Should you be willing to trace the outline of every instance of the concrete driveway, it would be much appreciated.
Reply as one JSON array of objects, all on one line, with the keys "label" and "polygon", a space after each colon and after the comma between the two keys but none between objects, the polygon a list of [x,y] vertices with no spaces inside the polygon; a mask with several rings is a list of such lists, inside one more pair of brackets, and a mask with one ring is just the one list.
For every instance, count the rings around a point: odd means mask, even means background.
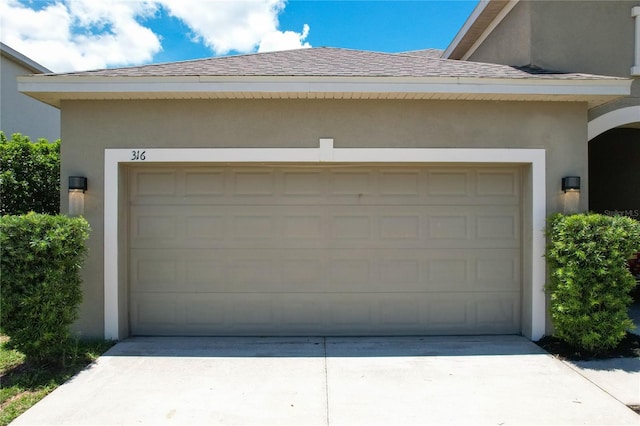
[{"label": "concrete driveway", "polygon": [[418,424],[441,425],[640,425],[640,417],[615,398],[566,364],[552,357],[524,338],[514,336],[478,337],[275,338],[132,338],[117,344],[90,368],[59,388],[15,421],[15,425],[354,425],[407,425]]}]

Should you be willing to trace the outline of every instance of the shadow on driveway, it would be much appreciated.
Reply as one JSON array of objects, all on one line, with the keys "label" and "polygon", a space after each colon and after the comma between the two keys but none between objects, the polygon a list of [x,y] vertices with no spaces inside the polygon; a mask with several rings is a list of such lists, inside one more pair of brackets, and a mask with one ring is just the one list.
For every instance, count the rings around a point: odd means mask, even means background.
[{"label": "shadow on driveway", "polygon": [[119,343],[108,351],[104,356],[188,357],[354,357],[404,357],[503,355],[521,355],[542,354],[547,353],[533,343],[527,341],[519,336],[502,336],[496,336],[390,337],[133,337]]}]

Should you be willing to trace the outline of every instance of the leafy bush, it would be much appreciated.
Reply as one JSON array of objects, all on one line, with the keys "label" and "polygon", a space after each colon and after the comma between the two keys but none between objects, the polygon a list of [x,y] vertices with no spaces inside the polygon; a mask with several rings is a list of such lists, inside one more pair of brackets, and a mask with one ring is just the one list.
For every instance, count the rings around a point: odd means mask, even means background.
[{"label": "leafy bush", "polygon": [[50,144],[46,139],[39,139],[37,143],[32,143],[29,138],[17,133],[13,135],[11,140],[7,140],[4,134],[0,131],[0,189],[2,197],[0,205],[0,214],[20,215],[33,211],[39,213],[58,214],[60,207],[60,140]]},{"label": "leafy bush", "polygon": [[550,281],[547,285],[551,300],[551,314],[556,336],[579,349],[594,353],[598,353],[616,347],[633,324],[628,315],[628,308],[632,300],[629,294],[636,284],[627,266],[628,258],[640,249],[640,222],[621,216],[610,217],[598,214],[580,214],[568,216],[557,214],[549,218],[547,228],[548,238],[547,259],[550,270]]},{"label": "leafy bush", "polygon": [[78,316],[78,306],[82,299],[80,269],[86,254],[85,241],[88,237],[89,227],[85,219],[31,213],[21,216],[4,216],[0,218],[0,246],[2,250],[0,257],[0,322],[3,332],[9,336],[13,347],[36,361],[54,360],[62,355],[70,334],[69,327]]}]

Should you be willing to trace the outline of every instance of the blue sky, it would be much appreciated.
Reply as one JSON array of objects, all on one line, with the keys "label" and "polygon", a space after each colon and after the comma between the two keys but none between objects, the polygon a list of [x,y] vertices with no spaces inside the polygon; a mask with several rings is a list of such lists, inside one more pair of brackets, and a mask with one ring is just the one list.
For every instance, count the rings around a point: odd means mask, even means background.
[{"label": "blue sky", "polygon": [[[313,47],[327,46],[390,52],[408,51],[429,48],[446,48],[475,6],[477,1],[448,0],[440,1],[357,1],[289,0],[279,17],[280,29],[285,30],[301,31],[305,23],[310,26],[310,31],[305,40]],[[188,35],[188,27],[181,21],[163,14],[148,22],[150,26],[166,36],[163,43],[165,50],[156,56],[156,60],[160,62],[211,56],[213,52],[201,43],[190,43]]]},{"label": "blue sky", "polygon": [[0,38],[6,44],[57,72],[183,60],[215,56],[297,48],[327,46],[390,52],[396,52],[432,48],[446,48],[478,2],[474,0],[374,1],[285,0],[245,0],[241,1],[189,0],[0,0],[2,10]]}]

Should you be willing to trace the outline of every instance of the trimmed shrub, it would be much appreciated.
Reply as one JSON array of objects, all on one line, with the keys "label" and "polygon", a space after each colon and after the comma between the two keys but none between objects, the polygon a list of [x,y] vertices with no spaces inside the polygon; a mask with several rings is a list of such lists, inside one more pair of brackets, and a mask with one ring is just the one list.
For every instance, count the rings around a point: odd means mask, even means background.
[{"label": "trimmed shrub", "polygon": [[7,140],[4,134],[0,131],[0,191],[2,195],[0,206],[0,215],[8,214],[15,215],[25,214],[32,210],[38,213],[58,214],[60,207],[60,140],[50,144],[46,139],[39,139],[37,143],[31,142],[29,138],[17,133],[13,135],[11,140]]},{"label": "trimmed shrub", "polygon": [[629,295],[636,283],[627,266],[628,258],[640,249],[640,222],[621,216],[610,217],[598,214],[580,214],[568,216],[557,214],[550,217],[547,224],[548,246],[546,255],[550,271],[547,289],[550,293],[550,307],[554,328],[554,335],[580,350],[596,354],[616,347],[634,325],[627,314],[632,299]]},{"label": "trimmed shrub", "polygon": [[12,346],[30,358],[39,361],[60,359],[70,334],[69,327],[78,316],[79,305],[82,299],[80,269],[86,254],[85,242],[88,237],[89,226],[85,219],[31,213],[21,216],[4,216],[0,218],[0,246],[2,250],[0,257],[0,322],[3,332],[9,336]]}]

